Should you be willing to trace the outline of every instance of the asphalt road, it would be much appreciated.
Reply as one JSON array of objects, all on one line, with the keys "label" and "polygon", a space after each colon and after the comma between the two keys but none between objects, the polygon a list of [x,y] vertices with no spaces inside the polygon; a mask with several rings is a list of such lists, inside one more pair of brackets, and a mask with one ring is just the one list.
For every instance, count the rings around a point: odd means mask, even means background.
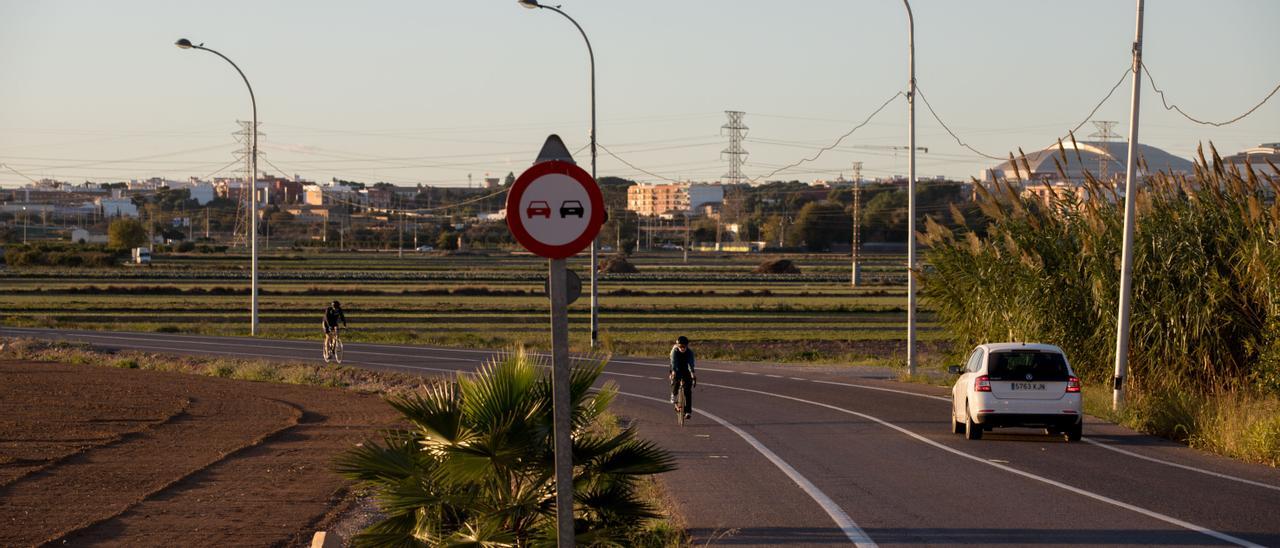
[{"label": "asphalt road", "polygon": [[[619,414],[636,421],[644,435],[674,452],[680,468],[667,476],[675,506],[695,537],[695,544],[736,545],[932,544],[939,545],[1280,545],[1280,470],[1213,456],[1092,419],[1086,422],[1084,443],[1069,443],[1028,430],[996,431],[975,442],[949,433],[948,391],[940,388],[894,382],[883,370],[700,362],[693,423],[678,428],[666,398],[665,365],[661,360],[618,358],[611,360],[605,376],[620,386]],[[67,339],[108,347],[160,352],[316,361],[321,342],[159,334],[0,328],[0,336]],[[348,343],[344,365],[431,375],[473,370],[492,351]]]}]

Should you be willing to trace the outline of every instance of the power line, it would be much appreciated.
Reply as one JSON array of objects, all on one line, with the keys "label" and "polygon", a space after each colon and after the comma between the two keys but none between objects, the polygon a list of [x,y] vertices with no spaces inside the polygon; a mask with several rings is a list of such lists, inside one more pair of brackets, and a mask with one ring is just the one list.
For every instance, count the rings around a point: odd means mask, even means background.
[{"label": "power line", "polygon": [[942,120],[931,105],[917,82],[916,87],[916,92],[920,97],[933,117],[941,126],[945,130],[954,138],[959,145],[979,155],[989,159],[999,160],[1003,160],[1003,158],[980,151],[966,143],[953,131]]},{"label": "power line", "polygon": [[[985,158],[1000,161],[1008,160],[1007,158],[996,156],[980,151],[966,143],[940,118],[927,99],[918,83],[916,90],[933,117],[948,134],[961,146]],[[1118,88],[1122,85],[1129,75],[1130,70],[1126,69],[1122,76],[1103,98],[1093,107],[1088,116],[1067,133],[1072,135],[1077,131],[1094,116],[1101,106],[1106,103]]]},{"label": "power line", "polygon": [[782,171],[816,160],[825,152],[835,148],[846,138],[851,135],[856,131],[866,125],[880,112],[896,99],[905,95],[902,91],[898,91],[876,109],[863,121],[838,138],[835,142],[828,146],[822,148],[813,156],[809,158],[804,158],[791,164],[782,167],[762,176],[748,179],[750,183],[755,183],[762,179],[766,179]]},{"label": "power line", "polygon": [[28,176],[9,165],[4,163],[0,163],[0,164],[10,171],[24,178],[33,183],[39,183],[35,180]]},{"label": "power line", "polygon": [[1085,118],[1071,130],[1067,134],[1072,135],[1082,127],[1086,123],[1093,118],[1094,115],[1100,108],[1128,78],[1130,74],[1130,68],[1127,67],[1121,77],[1105,96],[1095,106]]},{"label": "power line", "polygon": [[1265,104],[1270,99],[1280,90],[1280,82],[1275,86],[1267,96],[1263,98],[1260,102],[1239,116],[1223,122],[1217,122],[1201,120],[1191,116],[1175,104],[1170,104],[1166,98],[1165,92],[1158,87],[1144,62],[1141,66],[1155,92],[1160,95],[1163,105],[1166,110],[1173,110],[1177,112],[1187,119],[1198,124],[1207,125],[1218,127],[1234,123],[1250,115]]},{"label": "power line", "polygon": [[633,169],[645,174],[668,181],[678,183],[680,181],[645,170],[634,165],[617,155],[601,144],[597,143],[598,147],[606,152],[610,156],[614,158]]}]

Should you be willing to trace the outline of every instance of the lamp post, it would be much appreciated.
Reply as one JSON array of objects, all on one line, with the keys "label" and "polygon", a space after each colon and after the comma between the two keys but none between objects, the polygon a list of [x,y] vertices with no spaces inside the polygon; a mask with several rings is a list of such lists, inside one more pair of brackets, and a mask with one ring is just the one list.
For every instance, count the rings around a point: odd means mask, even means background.
[{"label": "lamp post", "polygon": [[[589,56],[590,66],[591,129],[590,136],[591,162],[591,176],[594,181],[597,175],[596,169],[597,159],[596,115],[595,74],[594,55],[590,42],[581,26],[571,17],[557,7],[542,4],[535,0],[517,0],[520,5],[529,9],[549,9],[561,15],[567,19],[575,26],[582,36],[586,44]],[[597,241],[593,239],[590,246],[590,344],[593,349],[598,345],[598,304]]]},{"label": "lamp post", "polygon": [[251,266],[251,335],[255,337],[258,333],[258,322],[257,229],[257,215],[258,201],[256,195],[257,152],[257,119],[256,100],[251,86],[247,78],[237,65],[224,55],[215,50],[205,47],[201,44],[193,44],[187,39],[183,38],[175,42],[176,46],[182,49],[195,49],[207,51],[216,55],[231,64],[242,78],[248,89],[251,102],[252,114],[250,138],[250,163],[246,180],[248,194],[247,199],[249,203]]},{"label": "lamp post", "polygon": [[27,231],[28,217],[26,212],[28,207],[22,205],[23,218],[22,222],[23,228],[23,244],[26,245],[27,243]]},{"label": "lamp post", "polygon": [[915,277],[916,261],[916,190],[915,157],[916,153],[915,136],[914,99],[916,88],[914,57],[914,24],[912,12],[908,0],[903,0],[908,16],[909,31],[908,38],[909,90],[907,96],[908,106],[909,140],[908,147],[909,151],[908,184],[909,201],[908,234],[907,242],[908,252],[908,301],[907,370],[908,377],[916,374],[916,355],[915,351],[916,335],[915,323],[916,307],[916,281]]}]

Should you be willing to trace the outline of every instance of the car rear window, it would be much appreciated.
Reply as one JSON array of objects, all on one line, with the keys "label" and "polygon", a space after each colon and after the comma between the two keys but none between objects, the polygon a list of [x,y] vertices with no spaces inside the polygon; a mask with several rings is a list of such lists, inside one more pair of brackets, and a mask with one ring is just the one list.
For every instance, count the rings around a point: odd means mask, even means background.
[{"label": "car rear window", "polygon": [[988,375],[991,380],[1028,380],[1051,381],[1067,381],[1069,376],[1067,365],[1063,356],[1057,352],[1020,351],[993,352],[989,359]]}]

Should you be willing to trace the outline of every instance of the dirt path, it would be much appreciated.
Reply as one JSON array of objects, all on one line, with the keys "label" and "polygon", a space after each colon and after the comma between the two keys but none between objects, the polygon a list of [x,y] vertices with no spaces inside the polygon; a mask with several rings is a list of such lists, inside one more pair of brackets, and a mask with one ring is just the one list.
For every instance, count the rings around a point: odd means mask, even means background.
[{"label": "dirt path", "polygon": [[0,547],[48,544],[130,546],[223,545],[263,546],[301,543],[342,493],[347,483],[330,470],[333,456],[397,420],[394,412],[377,398],[339,390],[228,380],[180,374],[0,360],[0,532]]}]

